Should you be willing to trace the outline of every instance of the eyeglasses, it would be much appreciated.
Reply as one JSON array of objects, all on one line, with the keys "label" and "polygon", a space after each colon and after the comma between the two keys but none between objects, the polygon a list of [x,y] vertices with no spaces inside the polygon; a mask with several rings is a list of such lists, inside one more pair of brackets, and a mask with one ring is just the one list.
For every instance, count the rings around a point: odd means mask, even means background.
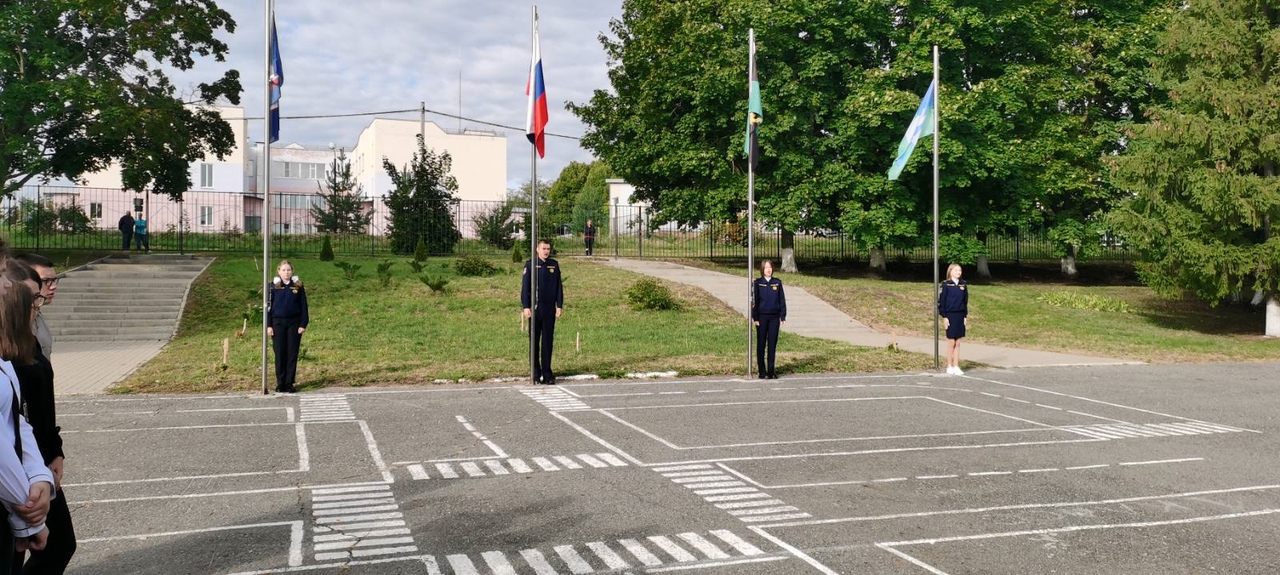
[{"label": "eyeglasses", "polygon": [[65,276],[65,274],[60,274],[56,276],[51,278],[41,278],[41,283],[43,287],[53,287],[57,285]]}]

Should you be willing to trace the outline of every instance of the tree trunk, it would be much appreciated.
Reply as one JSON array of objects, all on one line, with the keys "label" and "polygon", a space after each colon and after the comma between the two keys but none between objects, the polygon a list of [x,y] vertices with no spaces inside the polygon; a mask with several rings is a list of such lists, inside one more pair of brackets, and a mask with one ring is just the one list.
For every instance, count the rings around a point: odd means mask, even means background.
[{"label": "tree trunk", "polygon": [[1280,337],[1280,299],[1273,294],[1267,300],[1266,311],[1265,334],[1268,337]]},{"label": "tree trunk", "polygon": [[992,276],[989,268],[987,256],[985,255],[978,255],[976,261],[976,271],[977,277],[988,281]]},{"label": "tree trunk", "polygon": [[1075,278],[1078,272],[1074,255],[1066,255],[1061,258],[1060,265],[1061,273],[1068,278]]},{"label": "tree trunk", "polygon": [[795,241],[795,236],[794,231],[786,228],[781,228],[781,270],[790,273],[798,273],[798,268],[795,258],[795,251],[794,247]]},{"label": "tree trunk", "polygon": [[887,270],[885,259],[885,252],[883,248],[873,248],[869,250],[870,262],[870,269],[882,272],[888,271]]}]

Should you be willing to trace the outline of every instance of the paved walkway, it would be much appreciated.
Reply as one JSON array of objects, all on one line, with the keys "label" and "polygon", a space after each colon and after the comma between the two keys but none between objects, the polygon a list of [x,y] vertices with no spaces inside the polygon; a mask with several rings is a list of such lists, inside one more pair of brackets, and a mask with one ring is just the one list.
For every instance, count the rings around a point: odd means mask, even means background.
[{"label": "paved walkway", "polygon": [[52,362],[56,379],[55,392],[59,396],[103,393],[110,387],[123,379],[158,354],[167,342],[153,341],[59,342],[55,340]]},{"label": "paved walkway", "polygon": [[[798,335],[843,341],[855,345],[869,347],[886,347],[894,342],[903,350],[933,355],[934,339],[882,334],[851,318],[836,308],[799,287],[788,284],[786,288],[788,319],[782,330]],[[746,282],[744,277],[661,261],[629,259],[601,259],[604,263],[629,271],[701,288],[745,316],[748,315]],[[977,344],[967,342],[962,345],[961,354],[964,360],[1002,367],[1135,364],[1142,362]],[[945,354],[945,339],[940,344],[940,353]]]}]

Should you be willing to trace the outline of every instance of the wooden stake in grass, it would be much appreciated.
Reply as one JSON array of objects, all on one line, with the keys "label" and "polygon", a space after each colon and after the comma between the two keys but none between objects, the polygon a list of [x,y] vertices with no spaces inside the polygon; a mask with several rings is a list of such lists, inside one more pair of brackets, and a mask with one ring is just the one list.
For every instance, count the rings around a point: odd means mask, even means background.
[{"label": "wooden stake in grass", "polygon": [[520,316],[520,331],[523,333],[527,333],[526,320],[522,313]]},{"label": "wooden stake in grass", "polygon": [[220,366],[220,369],[225,370],[228,368],[228,362],[230,345],[229,338],[223,338],[222,357]]},{"label": "wooden stake in grass", "polygon": [[580,353],[581,349],[580,340],[580,335],[581,337],[580,331],[576,332],[575,339],[575,351]]}]

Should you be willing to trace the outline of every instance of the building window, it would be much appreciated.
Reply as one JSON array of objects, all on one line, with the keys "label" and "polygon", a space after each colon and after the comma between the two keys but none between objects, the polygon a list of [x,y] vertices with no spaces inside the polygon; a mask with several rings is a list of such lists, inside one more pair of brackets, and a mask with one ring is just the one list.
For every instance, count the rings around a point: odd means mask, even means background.
[{"label": "building window", "polygon": [[213,225],[213,206],[199,206],[199,224],[202,226],[209,226]]},{"label": "building window", "polygon": [[212,164],[204,163],[200,165],[201,169],[200,181],[201,188],[214,188],[214,173]]},{"label": "building window", "polygon": [[91,219],[98,220],[102,219],[102,203],[92,202],[89,206],[89,215]]}]

